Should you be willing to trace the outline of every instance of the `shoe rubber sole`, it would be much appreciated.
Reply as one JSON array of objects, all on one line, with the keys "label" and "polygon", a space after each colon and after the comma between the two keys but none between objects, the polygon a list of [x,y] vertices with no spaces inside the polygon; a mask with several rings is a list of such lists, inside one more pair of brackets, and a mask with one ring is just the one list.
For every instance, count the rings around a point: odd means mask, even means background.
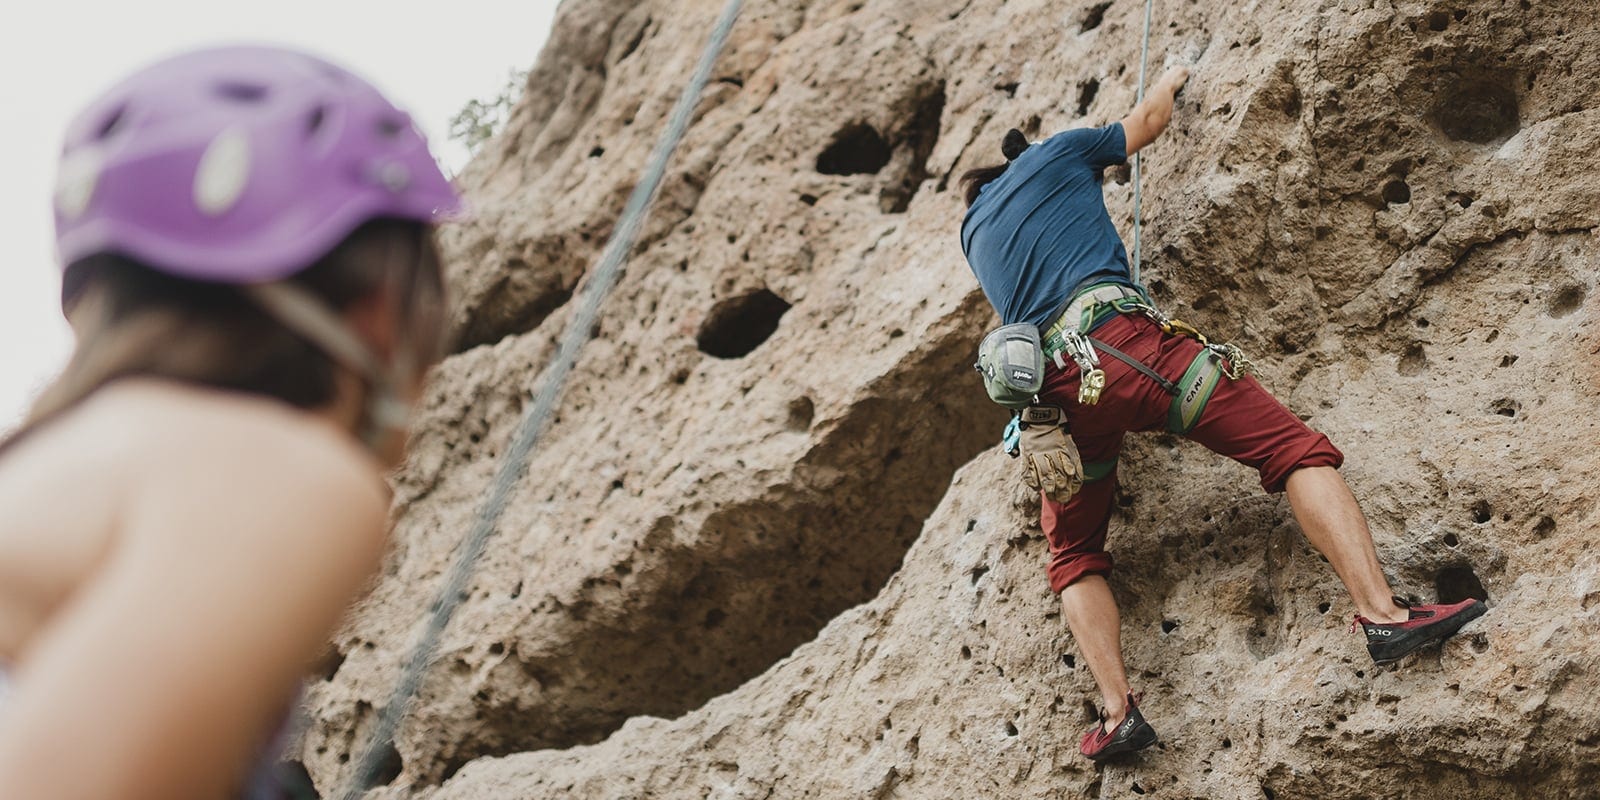
[{"label": "shoe rubber sole", "polygon": [[1441,642],[1458,632],[1465,624],[1486,614],[1487,606],[1480,601],[1471,606],[1428,629],[1427,634],[1408,644],[1403,651],[1393,654],[1386,654],[1383,658],[1369,652],[1376,665],[1385,665],[1397,662],[1424,647]]},{"label": "shoe rubber sole", "polygon": [[1091,761],[1100,762],[1122,755],[1139,751],[1154,745],[1158,740],[1158,736],[1153,728],[1146,724],[1125,740],[1113,743],[1092,756],[1087,756]]}]

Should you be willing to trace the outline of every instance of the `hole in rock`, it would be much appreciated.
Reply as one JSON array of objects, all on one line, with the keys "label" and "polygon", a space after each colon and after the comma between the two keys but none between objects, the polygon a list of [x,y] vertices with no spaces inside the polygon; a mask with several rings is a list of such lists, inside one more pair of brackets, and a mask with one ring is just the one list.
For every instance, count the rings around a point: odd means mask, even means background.
[{"label": "hole in rock", "polygon": [[840,175],[875,174],[888,164],[892,153],[889,144],[875,128],[865,123],[852,123],[834,134],[833,138],[817,159],[816,168],[821,174]]},{"label": "hole in rock", "polygon": [[1261,788],[1264,796],[1268,800],[1275,800],[1276,796],[1275,792],[1269,787],[1263,784]]},{"label": "hole in rock", "polygon": [[1077,113],[1080,117],[1086,115],[1099,89],[1099,83],[1097,79],[1092,78],[1080,83],[1077,107]]},{"label": "hole in rock", "polygon": [[1103,23],[1105,14],[1112,3],[1108,0],[1105,2],[1097,3],[1087,9],[1081,23],[1080,33],[1089,31],[1098,27]]},{"label": "hole in rock", "polygon": [[1446,604],[1455,603],[1470,598],[1486,601],[1489,595],[1475,572],[1469,566],[1452,566],[1441,569],[1436,576],[1435,581],[1439,603]]},{"label": "hole in rock", "polygon": [[1453,533],[1447,533],[1442,537],[1442,541],[1447,547],[1451,547],[1453,548],[1459,546],[1459,538]]},{"label": "hole in rock", "polygon": [[769,338],[777,329],[780,321],[791,305],[766,288],[720,301],[712,308],[697,335],[697,344],[701,352],[722,359],[740,358],[752,352]]},{"label": "hole in rock", "polygon": [[1459,78],[1436,95],[1440,99],[1432,117],[1445,135],[1454,140],[1481,144],[1493,142],[1509,136],[1517,131],[1520,124],[1517,97],[1509,78]]},{"label": "hole in rock", "polygon": [[976,586],[979,581],[989,570],[989,568],[985,566],[974,567],[970,572],[970,580],[972,585]]},{"label": "hole in rock", "polygon": [[1014,721],[1008,721],[1005,726],[1006,734],[1011,737],[1015,737],[1020,733]]},{"label": "hole in rock", "polygon": [[1397,373],[1403,376],[1414,376],[1426,371],[1427,361],[1423,348],[1420,344],[1412,344],[1397,362]]},{"label": "hole in rock", "polygon": [[314,798],[318,796],[312,779],[307,769],[300,760],[290,759],[278,763],[272,769],[272,779],[275,789],[281,792],[281,797],[300,798],[305,797]]},{"label": "hole in rock", "polygon": [[[497,342],[507,336],[523,333],[538,328],[549,315],[567,303],[585,265],[563,262],[543,262],[536,265],[523,258],[514,256],[505,260],[499,271],[499,279],[493,291],[479,301],[453,348],[456,352],[462,352],[477,346]],[[567,252],[561,245],[552,245],[550,252]]]},{"label": "hole in rock", "polygon": [[970,659],[972,655],[970,647],[963,645],[960,650],[961,657],[965,660]]},{"label": "hole in rock", "polygon": [[1331,609],[1331,604],[1328,602],[1320,602],[1317,607],[1319,614],[1327,614]]},{"label": "hole in rock", "polygon": [[813,206],[817,203],[818,199],[815,195],[807,194],[801,194],[799,198],[801,202],[809,206]]},{"label": "hole in rock", "polygon": [[1411,199],[1411,191],[1409,186],[1404,180],[1396,178],[1389,181],[1382,187],[1382,196],[1386,204],[1391,205],[1408,204]]},{"label": "hole in rock", "polygon": [[392,783],[402,774],[404,767],[402,757],[391,741],[384,745],[382,750],[378,768],[371,777],[363,788],[370,789],[388,785]]},{"label": "hole in rock", "polygon": [[1069,669],[1075,669],[1075,657],[1071,654],[1062,654],[1062,660],[1065,666]]},{"label": "hole in rock", "polygon": [[1516,355],[1506,355],[1501,360],[1499,366],[1502,368],[1506,368],[1514,365],[1520,357]]},{"label": "hole in rock", "polygon": [[920,87],[915,98],[915,111],[909,125],[896,136],[895,147],[910,149],[910,159],[903,173],[888,182],[880,193],[880,210],[886,213],[901,213],[906,211],[915,193],[928,178],[927,161],[939,139],[941,121],[946,101],[945,88],[943,82]]},{"label": "hole in rock", "polygon": [[489,655],[502,655],[505,651],[505,647],[503,643],[495,642],[488,648]]},{"label": "hole in rock", "polygon": [[1130,789],[1134,794],[1142,795],[1146,794],[1146,791],[1139,783],[1135,782],[1131,784]]},{"label": "hole in rock", "polygon": [[1427,20],[1428,27],[1434,31],[1443,31],[1448,28],[1450,21],[1450,16],[1448,12],[1443,10],[1436,10],[1428,15]]},{"label": "hole in rock", "polygon": [[1490,408],[1491,412],[1509,418],[1515,418],[1520,410],[1521,406],[1520,402],[1507,398],[1502,398],[1491,403]]},{"label": "hole in rock", "polygon": [[323,661],[319,671],[322,677],[325,681],[329,681],[333,680],[345,661],[346,657],[344,653],[336,648],[330,648],[328,655]]},{"label": "hole in rock", "polygon": [[1163,633],[1170,633],[1179,627],[1180,623],[1172,620],[1164,620],[1159,624]]},{"label": "hole in rock", "polygon": [[996,84],[994,88],[999,91],[1006,93],[1008,97],[1014,97],[1020,85],[1018,82],[1013,81],[999,84]]},{"label": "hole in rock", "polygon": [[1221,743],[1222,749],[1230,749],[1232,746],[1231,738],[1224,738]]},{"label": "hole in rock", "polygon": [[788,417],[785,425],[790,431],[801,432],[808,430],[814,418],[815,410],[814,402],[808,397],[803,396],[790,401],[788,408]]},{"label": "hole in rock", "polygon": [[1556,527],[1556,523],[1554,519],[1547,515],[1542,515],[1537,521],[1533,529],[1533,533],[1539,538],[1546,538],[1554,532]]},{"label": "hole in rock", "polygon": [[1488,523],[1492,518],[1493,512],[1491,505],[1485,500],[1478,500],[1472,507],[1471,511],[1473,522],[1480,524]]},{"label": "hole in rock", "polygon": [[1562,318],[1568,316],[1580,308],[1586,296],[1586,290],[1580,285],[1570,285],[1557,292],[1549,301],[1547,305],[1547,314],[1553,318]]},{"label": "hole in rock", "polygon": [[603,156],[605,152],[605,148],[600,146],[595,146],[588,154],[588,158],[598,158]]}]

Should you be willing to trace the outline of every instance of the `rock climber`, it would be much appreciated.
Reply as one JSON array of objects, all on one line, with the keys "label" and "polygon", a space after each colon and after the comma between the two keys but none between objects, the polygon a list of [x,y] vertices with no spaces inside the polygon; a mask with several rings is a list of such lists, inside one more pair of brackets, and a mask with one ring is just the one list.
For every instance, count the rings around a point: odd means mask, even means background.
[{"label": "rock climber", "polygon": [[1395,596],[1383,574],[1364,515],[1338,471],[1344,457],[1325,436],[1312,430],[1250,377],[1239,374],[1242,358],[1237,349],[1210,343],[1191,329],[1162,315],[1130,276],[1128,256],[1106,209],[1101,189],[1103,174],[1154,141],[1170,122],[1176,95],[1190,76],[1187,67],[1170,69],[1126,118],[1103,127],[1068,130],[1031,145],[1017,129],[1007,132],[1002,148],[1006,163],[967,171],[962,178],[968,208],[960,230],[962,248],[984,292],[1005,324],[1026,323],[1041,330],[1045,373],[1035,406],[1023,416],[1054,429],[1058,418],[1078,450],[1068,458],[1038,457],[1030,464],[1038,487],[1038,465],[1081,474],[1063,476],[1076,494],[1044,493],[1040,520],[1049,545],[1049,585],[1060,594],[1067,622],[1100,691],[1104,709],[1101,721],[1082,736],[1080,752],[1094,761],[1146,748],[1157,736],[1140,712],[1121,656],[1119,611],[1107,582],[1113,564],[1105,545],[1122,441],[1129,431],[1170,430],[1257,470],[1267,492],[1286,492],[1296,519],[1309,542],[1326,557],[1350,594],[1373,660],[1384,664],[1451,635],[1485,611],[1482,601],[1409,606]]},{"label": "rock climber", "polygon": [[280,797],[255,779],[279,760],[271,747],[300,681],[381,561],[389,497],[382,475],[399,461],[407,415],[445,341],[445,285],[432,231],[439,214],[457,208],[458,198],[409,118],[366,81],[322,59],[271,47],[229,47],[179,55],[139,71],[90,104],[67,129],[54,206],[64,308],[78,340],[70,362],[0,452],[0,798]]}]

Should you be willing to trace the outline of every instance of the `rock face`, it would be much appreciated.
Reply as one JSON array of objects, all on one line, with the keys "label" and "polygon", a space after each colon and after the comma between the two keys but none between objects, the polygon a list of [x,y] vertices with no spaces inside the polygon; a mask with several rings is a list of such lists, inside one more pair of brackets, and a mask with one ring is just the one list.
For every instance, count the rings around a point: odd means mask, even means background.
[{"label": "rock face", "polygon": [[[993,445],[1004,420],[968,373],[976,341],[994,320],[959,253],[960,171],[997,161],[1001,134],[1016,125],[1031,136],[1119,118],[1133,103],[1144,4],[984,0],[753,0],[747,5],[643,235],[397,743],[383,797],[860,798],[1105,796],[1323,798],[1600,797],[1600,556],[1587,546],[1595,520],[1600,342],[1594,297],[1600,226],[1600,32],[1589,0],[1262,0],[1245,4],[1156,2],[1150,71],[1172,54],[1197,64],[1171,129],[1145,160],[1145,281],[1163,306],[1254,354],[1268,387],[1341,446],[1395,588],[1422,600],[1488,597],[1492,611],[1438,651],[1378,670],[1346,627],[1352,609],[1335,576],[1303,540],[1282,499],[1262,495],[1251,472],[1165,434],[1131,438],[1111,538],[1129,671],[1164,744],[1136,762],[1098,769],[1075,754],[1097,694],[1046,584],[1036,505]],[[384,578],[336,642],[340,657],[313,691],[302,759],[325,793],[342,781],[413,636],[594,262],[722,3],[718,0],[568,0],[510,125],[463,177],[478,216],[448,233],[461,349],[438,370],[408,465],[397,478],[397,544]],[[1130,220],[1131,185],[1110,183],[1106,197],[1119,226]]]}]

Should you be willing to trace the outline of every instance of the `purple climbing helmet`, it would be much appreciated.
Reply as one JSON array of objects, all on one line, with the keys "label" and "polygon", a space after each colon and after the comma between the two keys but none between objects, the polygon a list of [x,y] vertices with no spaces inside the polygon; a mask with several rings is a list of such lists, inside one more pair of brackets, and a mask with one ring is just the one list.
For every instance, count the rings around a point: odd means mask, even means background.
[{"label": "purple climbing helmet", "polygon": [[240,46],[190,52],[149,66],[107,91],[72,122],[65,138],[54,202],[58,250],[63,267],[100,252],[126,255],[160,271],[188,279],[237,284],[277,281],[310,266],[365,222],[382,216],[431,223],[460,209],[460,201],[412,121],[366,81],[337,66],[303,53],[275,47]]}]

